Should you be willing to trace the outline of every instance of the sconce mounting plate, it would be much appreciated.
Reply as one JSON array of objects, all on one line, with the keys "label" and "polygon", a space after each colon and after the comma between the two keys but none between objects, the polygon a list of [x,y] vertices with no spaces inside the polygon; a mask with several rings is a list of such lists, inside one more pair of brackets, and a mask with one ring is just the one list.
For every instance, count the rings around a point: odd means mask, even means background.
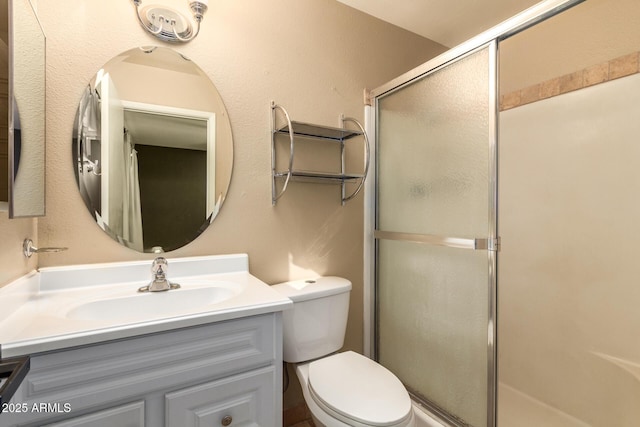
[{"label": "sconce mounting plate", "polygon": [[181,38],[190,38],[193,32],[193,27],[187,18],[179,12],[170,8],[151,5],[142,8],[140,14],[141,23],[151,32],[164,41],[173,42],[179,41],[174,34],[174,30]]}]

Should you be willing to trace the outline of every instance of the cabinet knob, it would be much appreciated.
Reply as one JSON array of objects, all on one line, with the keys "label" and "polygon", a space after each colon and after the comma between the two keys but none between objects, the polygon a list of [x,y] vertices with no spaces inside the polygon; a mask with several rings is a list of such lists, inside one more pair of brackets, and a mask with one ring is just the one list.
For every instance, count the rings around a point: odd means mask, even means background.
[{"label": "cabinet knob", "polygon": [[222,418],[221,422],[222,426],[226,427],[232,424],[233,418],[230,416],[228,415],[223,418]]}]

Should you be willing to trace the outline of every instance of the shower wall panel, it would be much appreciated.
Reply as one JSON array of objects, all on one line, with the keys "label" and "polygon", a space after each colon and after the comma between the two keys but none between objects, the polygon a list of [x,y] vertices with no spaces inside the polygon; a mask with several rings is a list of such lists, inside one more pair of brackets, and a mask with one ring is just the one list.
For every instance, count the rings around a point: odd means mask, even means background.
[{"label": "shower wall panel", "polygon": [[[640,410],[640,340],[636,339],[640,326],[640,287],[638,283],[638,242],[640,237],[640,76],[637,74],[502,112],[500,116],[500,189],[499,227],[502,240],[499,268],[499,370],[501,383],[543,406],[564,412],[566,416],[592,426],[638,426]],[[500,399],[498,406],[500,427],[525,426],[522,422],[535,417],[520,412],[515,425],[507,401]]]}]

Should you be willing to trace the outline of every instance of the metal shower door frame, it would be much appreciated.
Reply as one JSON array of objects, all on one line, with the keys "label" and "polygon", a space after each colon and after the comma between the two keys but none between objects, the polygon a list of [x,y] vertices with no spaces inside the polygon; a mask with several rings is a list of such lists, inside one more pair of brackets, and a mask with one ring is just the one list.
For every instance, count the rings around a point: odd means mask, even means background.
[{"label": "metal shower door frame", "polygon": [[[364,280],[365,354],[377,360],[377,327],[376,323],[377,301],[377,281],[376,264],[378,239],[393,239],[479,250],[487,250],[488,274],[487,282],[488,290],[487,359],[487,426],[494,427],[497,423],[497,255],[499,249],[499,239],[497,225],[498,191],[498,125],[499,103],[498,46],[499,42],[587,0],[546,0],[427,62],[368,93],[368,105],[365,110],[367,132],[375,137],[371,152],[372,164],[375,168],[374,179],[365,184],[364,255]],[[376,192],[378,185],[378,159],[377,155],[378,131],[377,115],[379,99],[405,87],[470,55],[485,48],[489,51],[489,188],[488,200],[489,220],[489,234],[486,239],[460,239],[431,236],[390,233],[377,230],[378,204]],[[433,407],[428,407],[445,421],[455,425],[455,419]]]}]

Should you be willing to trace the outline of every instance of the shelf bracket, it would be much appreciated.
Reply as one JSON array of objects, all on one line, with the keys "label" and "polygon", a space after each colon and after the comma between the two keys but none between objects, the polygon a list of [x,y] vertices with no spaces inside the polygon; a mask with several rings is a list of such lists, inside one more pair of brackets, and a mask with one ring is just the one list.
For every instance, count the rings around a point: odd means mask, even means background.
[{"label": "shelf bracket", "polygon": [[370,145],[369,140],[364,128],[359,121],[354,118],[350,117],[346,117],[342,116],[341,119],[344,127],[344,122],[351,122],[355,124],[360,130],[364,138],[365,144],[365,164],[363,176],[358,186],[351,195],[345,197],[345,183],[343,180],[342,187],[343,188],[342,205],[344,206],[346,202],[352,199],[362,190],[363,186],[368,174],[370,161]]},{"label": "shelf bracket", "polygon": [[[271,104],[272,134],[271,141],[272,145],[271,149],[272,159],[271,157],[272,175],[272,205],[275,206],[278,199],[284,194],[291,179],[293,169],[294,153],[294,140],[293,129],[290,117],[286,109],[272,101]],[[289,131],[290,149],[290,154],[287,174],[281,191],[278,193],[276,189],[276,163],[275,152],[276,154],[275,145],[277,128],[276,123],[276,109],[280,109],[283,113],[286,119]]]}]

